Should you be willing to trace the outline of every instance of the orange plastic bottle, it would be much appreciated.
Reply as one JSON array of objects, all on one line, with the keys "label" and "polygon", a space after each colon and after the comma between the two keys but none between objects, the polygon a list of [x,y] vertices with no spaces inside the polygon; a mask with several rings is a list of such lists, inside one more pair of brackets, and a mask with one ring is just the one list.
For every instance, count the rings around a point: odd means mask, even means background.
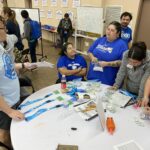
[{"label": "orange plastic bottle", "polygon": [[113,134],[115,130],[115,125],[114,121],[112,117],[107,117],[106,124],[107,129],[110,134]]}]

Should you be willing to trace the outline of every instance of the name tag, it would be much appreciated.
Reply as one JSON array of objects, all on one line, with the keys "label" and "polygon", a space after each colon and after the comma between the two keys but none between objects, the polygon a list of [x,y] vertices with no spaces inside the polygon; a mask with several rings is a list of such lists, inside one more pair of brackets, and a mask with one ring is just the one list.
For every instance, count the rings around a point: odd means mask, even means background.
[{"label": "name tag", "polygon": [[93,69],[94,71],[98,71],[103,72],[103,67],[99,66],[99,64],[95,64]]},{"label": "name tag", "polygon": [[127,68],[133,69],[132,68],[134,67],[132,65],[128,64],[127,63]]}]

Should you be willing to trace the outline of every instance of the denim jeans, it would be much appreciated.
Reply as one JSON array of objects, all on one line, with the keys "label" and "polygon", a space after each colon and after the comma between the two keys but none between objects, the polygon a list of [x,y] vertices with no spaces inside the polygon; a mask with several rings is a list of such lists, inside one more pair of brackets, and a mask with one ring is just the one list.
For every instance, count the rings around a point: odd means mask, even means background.
[{"label": "denim jeans", "polygon": [[36,50],[37,40],[33,40],[28,42],[30,52],[31,62],[37,62],[36,54]]}]

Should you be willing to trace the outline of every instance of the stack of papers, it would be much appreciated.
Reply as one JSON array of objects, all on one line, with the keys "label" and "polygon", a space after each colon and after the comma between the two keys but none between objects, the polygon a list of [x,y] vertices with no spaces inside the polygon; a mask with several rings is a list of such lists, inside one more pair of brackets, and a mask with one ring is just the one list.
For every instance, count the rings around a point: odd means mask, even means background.
[{"label": "stack of papers", "polygon": [[98,115],[96,109],[96,103],[92,100],[90,101],[89,101],[86,103],[81,104],[76,106],[74,106],[75,110],[83,119],[88,121],[89,120],[93,119],[94,118]]}]

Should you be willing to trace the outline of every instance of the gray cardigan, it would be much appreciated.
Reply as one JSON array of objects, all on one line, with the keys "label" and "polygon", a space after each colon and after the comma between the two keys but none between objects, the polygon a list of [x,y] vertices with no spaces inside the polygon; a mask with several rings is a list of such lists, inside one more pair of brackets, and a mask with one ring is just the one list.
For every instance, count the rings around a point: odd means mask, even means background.
[{"label": "gray cardigan", "polygon": [[31,19],[30,18],[26,18],[28,19],[25,19],[24,24],[24,38],[26,38],[29,42],[31,38],[31,27],[30,23]]},{"label": "gray cardigan", "polygon": [[125,52],[123,56],[122,63],[120,67],[119,71],[116,78],[114,86],[118,86],[119,87],[123,84],[125,77],[127,77],[126,84],[126,89],[130,92],[134,93],[138,95],[138,99],[141,99],[143,96],[145,82],[150,75],[150,52],[148,49],[147,51],[145,60],[143,60],[142,64],[139,66],[131,68],[127,67],[128,61],[128,51]]}]

